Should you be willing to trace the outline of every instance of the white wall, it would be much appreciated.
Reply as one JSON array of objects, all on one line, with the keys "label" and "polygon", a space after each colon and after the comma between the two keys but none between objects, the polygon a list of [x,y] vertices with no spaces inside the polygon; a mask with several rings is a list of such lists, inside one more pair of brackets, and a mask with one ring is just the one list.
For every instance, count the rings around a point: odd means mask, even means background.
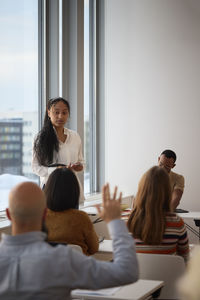
[{"label": "white wall", "polygon": [[199,174],[200,170],[200,139],[199,135],[200,121],[200,2],[193,0],[105,0],[105,109],[106,113],[105,130],[105,163],[106,167],[105,174],[106,180],[118,185],[125,194],[135,193],[140,176],[151,166],[157,164],[157,158],[163,149],[169,149],[176,151],[178,158],[174,171],[184,175],[186,183],[185,190],[180,207],[192,210],[200,210],[200,198],[199,194],[200,178]]}]

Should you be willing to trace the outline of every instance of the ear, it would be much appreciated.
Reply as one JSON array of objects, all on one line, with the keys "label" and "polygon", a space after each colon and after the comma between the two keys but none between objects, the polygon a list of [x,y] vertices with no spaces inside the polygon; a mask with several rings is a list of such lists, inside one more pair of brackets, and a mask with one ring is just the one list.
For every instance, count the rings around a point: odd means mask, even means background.
[{"label": "ear", "polygon": [[160,155],[158,158],[158,163],[160,160]]},{"label": "ear", "polygon": [[6,214],[9,220],[13,220],[12,219],[8,208],[6,208]]},{"label": "ear", "polygon": [[171,169],[172,169],[176,166],[175,162],[173,166]]},{"label": "ear", "polygon": [[50,117],[50,110],[47,110],[48,117]]}]

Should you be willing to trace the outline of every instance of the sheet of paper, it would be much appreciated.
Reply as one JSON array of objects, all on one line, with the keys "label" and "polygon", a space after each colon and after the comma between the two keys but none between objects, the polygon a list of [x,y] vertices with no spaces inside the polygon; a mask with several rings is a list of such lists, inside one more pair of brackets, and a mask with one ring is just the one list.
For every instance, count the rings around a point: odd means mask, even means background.
[{"label": "sheet of paper", "polygon": [[92,207],[81,208],[82,211],[84,211],[89,215],[97,215],[97,211],[96,207],[94,207],[90,206]]},{"label": "sheet of paper", "polygon": [[95,295],[108,296],[113,295],[122,287],[116,287],[114,288],[109,288],[105,289],[93,290],[77,289],[72,291],[72,295]]}]

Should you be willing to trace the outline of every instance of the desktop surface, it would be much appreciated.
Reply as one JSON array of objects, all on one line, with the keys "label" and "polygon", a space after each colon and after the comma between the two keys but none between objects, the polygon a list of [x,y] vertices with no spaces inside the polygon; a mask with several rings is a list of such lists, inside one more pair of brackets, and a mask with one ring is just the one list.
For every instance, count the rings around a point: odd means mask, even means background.
[{"label": "desktop surface", "polygon": [[136,282],[135,283],[123,286],[112,295],[103,295],[97,294],[98,290],[93,292],[92,290],[84,292],[84,290],[75,290],[71,292],[72,299],[92,299],[96,300],[101,299],[106,299],[127,300],[142,300],[149,299],[150,295],[154,298],[158,297],[161,289],[164,285],[164,281],[148,280],[143,280],[141,279]]}]

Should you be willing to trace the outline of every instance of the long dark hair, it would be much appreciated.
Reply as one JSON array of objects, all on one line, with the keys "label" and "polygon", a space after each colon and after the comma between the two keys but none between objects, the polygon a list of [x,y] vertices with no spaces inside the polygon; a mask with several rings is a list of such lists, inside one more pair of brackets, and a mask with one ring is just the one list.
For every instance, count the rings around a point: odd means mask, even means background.
[{"label": "long dark hair", "polygon": [[76,209],[78,209],[79,204],[79,200],[80,190],[78,181],[74,172],[67,168],[58,168],[52,172],[49,177],[45,186],[44,190],[45,196],[46,194],[47,206],[48,208],[54,211],[63,211],[71,208]]},{"label": "long dark hair", "polygon": [[52,106],[61,101],[66,105],[69,113],[70,115],[70,106],[68,101],[63,98],[59,97],[51,99],[50,99],[47,104],[43,127],[42,128],[38,134],[34,142],[34,151],[36,155],[36,157],[40,165],[42,165],[47,166],[53,162],[53,155],[54,149],[57,153],[58,152],[59,148],[59,142],[56,134],[50,119],[48,116],[48,111]]}]

